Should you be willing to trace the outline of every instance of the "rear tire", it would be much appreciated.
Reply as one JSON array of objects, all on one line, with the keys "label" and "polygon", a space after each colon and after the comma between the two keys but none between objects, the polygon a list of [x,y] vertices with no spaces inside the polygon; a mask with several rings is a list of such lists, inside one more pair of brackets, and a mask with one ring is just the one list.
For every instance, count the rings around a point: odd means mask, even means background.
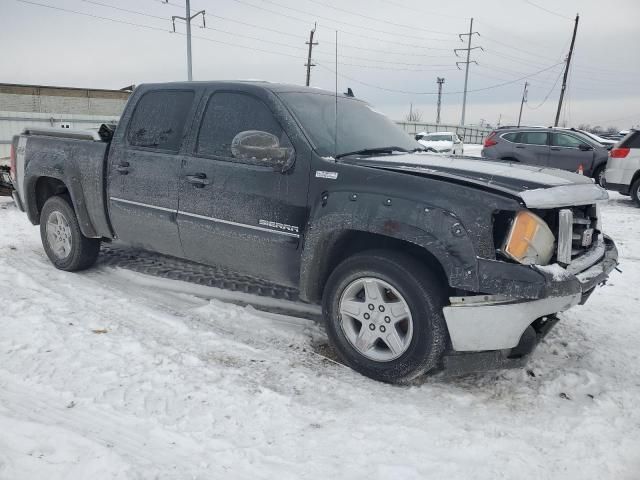
[{"label": "rear tire", "polygon": [[323,297],[323,312],[327,333],[331,343],[344,363],[360,373],[375,380],[392,383],[406,382],[438,366],[446,344],[447,333],[442,309],[447,299],[440,280],[425,270],[425,266],[412,257],[399,252],[380,250],[373,250],[354,255],[345,260],[333,271],[328,280]]},{"label": "rear tire", "polygon": [[640,178],[639,178],[631,185],[630,192],[629,192],[632,199],[633,199],[637,206],[640,206]]},{"label": "rear tire", "polygon": [[76,271],[88,268],[95,263],[100,249],[100,239],[87,238],[82,233],[75,213],[70,200],[68,196],[53,196],[46,201],[42,210],[40,220],[40,233],[44,249],[48,257],[56,268],[66,271]]}]

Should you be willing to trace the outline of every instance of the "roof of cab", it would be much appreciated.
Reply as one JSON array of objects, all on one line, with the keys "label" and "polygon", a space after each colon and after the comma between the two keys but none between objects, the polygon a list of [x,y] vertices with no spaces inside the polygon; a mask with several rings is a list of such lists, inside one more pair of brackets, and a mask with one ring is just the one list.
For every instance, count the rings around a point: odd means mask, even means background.
[{"label": "roof of cab", "polygon": [[[314,87],[308,87],[299,85],[278,83],[274,83],[266,81],[254,80],[219,80],[215,81],[170,82],[162,83],[149,83],[138,85],[146,89],[153,88],[186,88],[194,85],[198,86],[211,87],[219,86],[223,87],[242,86],[250,86],[256,88],[260,88],[271,91],[275,93],[309,93],[329,95],[335,95],[335,92]],[[343,92],[337,95],[347,97]]]}]

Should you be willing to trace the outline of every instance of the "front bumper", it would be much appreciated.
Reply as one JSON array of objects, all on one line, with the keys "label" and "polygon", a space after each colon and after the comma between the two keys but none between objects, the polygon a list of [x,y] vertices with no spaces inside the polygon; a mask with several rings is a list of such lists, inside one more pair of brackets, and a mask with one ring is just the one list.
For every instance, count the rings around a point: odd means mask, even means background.
[{"label": "front bumper", "polygon": [[517,346],[527,328],[538,319],[564,311],[578,304],[584,303],[597,285],[606,281],[610,272],[618,265],[618,254],[615,244],[609,237],[602,236],[588,253],[577,259],[565,269],[558,268],[532,267],[544,280],[545,298],[525,299],[502,295],[478,295],[463,297],[452,297],[450,306],[444,307],[443,311],[448,329],[453,350],[457,352],[472,352],[511,349]]}]

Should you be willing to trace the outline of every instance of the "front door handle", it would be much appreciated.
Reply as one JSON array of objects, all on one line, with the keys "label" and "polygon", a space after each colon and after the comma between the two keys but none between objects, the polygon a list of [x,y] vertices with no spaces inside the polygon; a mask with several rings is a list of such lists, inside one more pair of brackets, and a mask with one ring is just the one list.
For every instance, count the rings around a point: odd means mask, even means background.
[{"label": "front door handle", "polygon": [[206,174],[202,173],[197,173],[193,175],[187,175],[186,178],[187,181],[192,184],[197,188],[202,188],[205,186],[210,184],[210,182],[207,178]]},{"label": "front door handle", "polygon": [[120,174],[125,175],[129,173],[129,166],[130,166],[129,162],[122,162],[115,167],[115,168]]},{"label": "front door handle", "polygon": [[558,147],[551,147],[550,149],[553,151],[558,151],[561,149]]},{"label": "front door handle", "polygon": [[522,149],[526,148],[522,145],[516,145],[516,147],[514,148]]}]

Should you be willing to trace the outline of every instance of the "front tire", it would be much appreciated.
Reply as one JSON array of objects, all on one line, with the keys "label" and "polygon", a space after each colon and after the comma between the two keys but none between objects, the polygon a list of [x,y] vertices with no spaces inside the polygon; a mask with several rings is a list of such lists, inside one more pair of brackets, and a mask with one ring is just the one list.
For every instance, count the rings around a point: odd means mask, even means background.
[{"label": "front tire", "polygon": [[100,249],[100,239],[87,238],[82,233],[75,213],[70,200],[67,196],[53,196],[46,201],[41,212],[40,223],[40,233],[44,249],[48,257],[56,268],[66,271],[76,271],[88,268],[95,263]]},{"label": "front tire", "polygon": [[376,250],[361,253],[346,259],[333,271],[328,280],[323,297],[323,312],[327,333],[333,346],[344,363],[360,373],[373,379],[391,383],[403,383],[437,367],[446,345],[446,329],[442,309],[446,301],[445,293],[439,281],[416,259],[399,252]]}]

